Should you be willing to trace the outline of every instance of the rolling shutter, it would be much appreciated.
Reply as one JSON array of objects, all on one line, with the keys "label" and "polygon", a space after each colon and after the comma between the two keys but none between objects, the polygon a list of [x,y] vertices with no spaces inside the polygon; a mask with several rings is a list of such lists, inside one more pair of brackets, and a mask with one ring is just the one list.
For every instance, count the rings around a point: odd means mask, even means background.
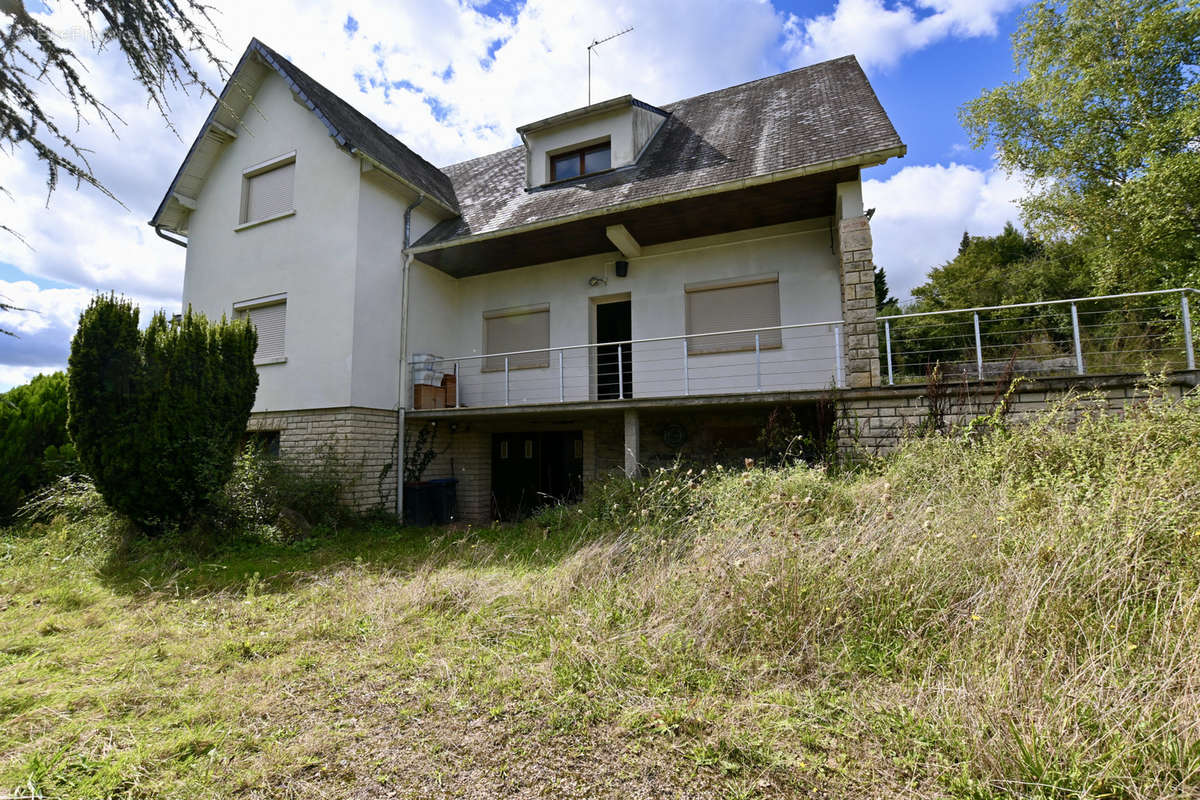
[{"label": "rolling shutter", "polygon": [[[536,310],[517,312],[484,312],[484,344],[485,354],[502,353],[529,350],[544,350],[540,352],[508,356],[509,369],[545,367],[549,366],[549,353],[544,351],[549,345],[549,307]],[[485,359],[483,370],[488,371],[504,370],[505,360],[503,356]]]},{"label": "rolling shutter", "polygon": [[293,211],[293,190],[295,163],[292,162],[246,178],[246,184],[243,223],[254,222]]},{"label": "rolling shutter", "polygon": [[253,307],[240,312],[246,316],[257,330],[258,342],[255,358],[256,362],[283,359],[285,355],[285,337],[286,301],[269,305]]},{"label": "rolling shutter", "polygon": [[[773,277],[759,281],[714,287],[706,286],[686,290],[686,322],[688,335],[780,326],[780,307],[778,277]],[[688,354],[699,354],[753,350],[755,346],[755,332],[688,339]],[[759,347],[764,349],[781,347],[781,333],[778,329],[759,331]]]}]

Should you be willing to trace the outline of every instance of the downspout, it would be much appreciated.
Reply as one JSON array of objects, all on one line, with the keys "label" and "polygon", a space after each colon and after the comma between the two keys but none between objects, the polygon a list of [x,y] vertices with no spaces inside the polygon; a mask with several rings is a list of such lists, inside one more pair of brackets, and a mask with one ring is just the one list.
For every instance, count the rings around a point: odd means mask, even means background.
[{"label": "downspout", "polygon": [[163,232],[161,225],[153,225],[154,229],[156,233],[160,238],[182,247],[187,248],[188,244],[186,239],[178,238],[173,237]]},{"label": "downspout", "polygon": [[403,499],[405,448],[405,427],[407,388],[410,371],[407,356],[408,341],[409,277],[414,256],[408,252],[411,242],[411,212],[425,200],[424,193],[418,193],[417,199],[406,207],[403,218],[403,253],[401,311],[402,315],[399,348],[400,358],[398,388],[397,419],[397,495],[396,510],[399,521],[403,525],[404,515]]}]

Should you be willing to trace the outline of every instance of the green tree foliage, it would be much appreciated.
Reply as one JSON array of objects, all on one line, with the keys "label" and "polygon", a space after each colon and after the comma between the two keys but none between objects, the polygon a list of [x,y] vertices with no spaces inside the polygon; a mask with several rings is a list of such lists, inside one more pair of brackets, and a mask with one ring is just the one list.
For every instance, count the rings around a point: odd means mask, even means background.
[{"label": "green tree foliage", "polygon": [[83,312],[69,358],[69,431],[82,464],[109,505],[149,530],[187,521],[212,506],[232,472],[235,455],[253,403],[258,381],[253,359],[258,337],[249,323],[241,321],[213,323],[189,310],[177,323],[169,323],[162,312],[156,314],[145,331],[138,331],[139,312],[127,300],[100,296]]},{"label": "green tree foliage", "polygon": [[0,523],[9,520],[27,496],[60,476],[75,471],[76,465],[73,448],[67,436],[67,378],[64,372],[38,376],[29,383],[0,394],[0,469]]},{"label": "green tree foliage", "polygon": [[[903,309],[907,312],[931,312],[1073,298],[1094,294],[1094,284],[1085,260],[1086,246],[1078,241],[1040,242],[1008,222],[1002,232],[994,236],[965,236],[954,259],[930,270],[926,282],[912,289],[913,302]],[[894,365],[920,375],[935,362],[974,362],[974,323],[970,314],[908,318],[891,323]],[[1061,349],[1070,330],[1067,306],[1052,306],[983,312],[985,357],[1002,359],[1019,347],[1035,341],[1042,343],[1042,350]]]},{"label": "green tree foliage", "polygon": [[1096,276],[1105,290],[1118,291],[1165,288],[1195,283],[1200,276],[1200,69],[1200,4],[1175,0],[1043,0],[1030,8],[1012,42],[1019,80],[988,91],[962,108],[961,117],[976,146],[994,143],[1003,168],[1029,178],[1032,192],[1023,202],[1023,212],[1036,233],[1048,239],[1088,239]]},{"label": "green tree foliage", "polygon": [[1009,221],[1000,234],[993,236],[974,236],[965,238],[955,258],[945,264],[931,269],[925,282],[912,290],[915,311],[933,311],[1069,298],[1090,294],[1095,287],[1085,262],[1083,245],[1076,242],[1059,242],[1045,244],[1023,233]]},{"label": "green tree foliage", "polygon": [[887,315],[899,313],[900,306],[898,300],[890,294],[886,273],[882,266],[876,266],[874,273],[874,281],[877,315]]}]

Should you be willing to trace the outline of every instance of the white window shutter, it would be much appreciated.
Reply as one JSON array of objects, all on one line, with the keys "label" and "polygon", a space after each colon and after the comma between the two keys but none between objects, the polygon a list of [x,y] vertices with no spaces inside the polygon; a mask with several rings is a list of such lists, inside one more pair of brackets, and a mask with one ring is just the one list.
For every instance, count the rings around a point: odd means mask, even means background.
[{"label": "white window shutter", "polygon": [[258,342],[255,358],[256,362],[285,358],[285,338],[286,302],[251,308],[244,312],[257,330]]},{"label": "white window shutter", "polygon": [[294,162],[246,178],[245,212],[242,223],[254,222],[293,211],[293,190],[295,167]]},{"label": "white window shutter", "polygon": [[[724,331],[751,330],[747,333],[699,337],[688,339],[688,354],[699,354],[753,350],[755,345],[755,328],[777,328],[780,324],[780,307],[778,279],[737,285],[688,290],[686,296],[687,334],[714,333]],[[759,346],[763,349],[781,347],[781,332],[776,329],[759,331]]]}]

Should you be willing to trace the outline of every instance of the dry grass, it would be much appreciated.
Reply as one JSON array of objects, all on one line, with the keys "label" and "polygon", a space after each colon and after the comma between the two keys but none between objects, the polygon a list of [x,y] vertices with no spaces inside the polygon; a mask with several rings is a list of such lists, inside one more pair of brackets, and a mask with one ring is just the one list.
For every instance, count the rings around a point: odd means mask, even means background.
[{"label": "dry grass", "polygon": [[287,546],[248,534],[208,553],[179,540],[118,547],[115,522],[96,509],[0,537],[0,787],[57,797],[952,797],[1157,798],[1200,794],[1200,407],[1195,397],[1183,406],[1152,402],[1121,420],[1095,415],[1067,425],[1068,409],[1032,427],[975,438],[929,438],[855,474],[831,476],[819,470],[664,472],[636,485],[613,483],[580,507],[555,510],[521,527],[435,532],[369,526]]}]

